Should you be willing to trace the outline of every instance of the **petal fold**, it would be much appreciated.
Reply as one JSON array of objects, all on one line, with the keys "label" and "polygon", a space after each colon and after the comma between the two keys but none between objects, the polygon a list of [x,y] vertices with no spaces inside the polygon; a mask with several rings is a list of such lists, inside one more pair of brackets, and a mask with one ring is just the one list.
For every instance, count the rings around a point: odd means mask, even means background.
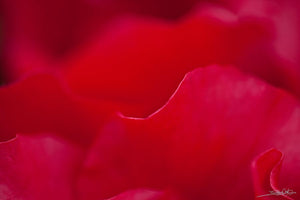
[{"label": "petal fold", "polygon": [[[151,188],[159,191],[169,187],[188,199],[254,199],[255,195],[252,185],[251,164],[256,155],[273,147],[279,149],[286,154],[286,160],[282,171],[283,177],[279,180],[280,189],[292,185],[296,192],[299,188],[298,173],[297,169],[300,163],[298,150],[300,123],[299,113],[300,109],[299,102],[287,93],[271,86],[260,80],[244,74],[231,67],[210,66],[198,69],[188,73],[174,94],[166,104],[154,114],[146,118],[135,118],[123,117],[114,119],[101,130],[98,138],[90,150],[89,155],[82,170],[78,186],[82,197],[92,193],[96,199],[103,197],[109,197],[134,188]],[[98,185],[105,189],[99,191]]]},{"label": "petal fold", "polygon": [[256,193],[256,199],[267,199],[271,200],[276,199],[294,199],[288,196],[293,194],[297,192],[290,189],[286,190],[287,189],[280,190],[277,185],[279,176],[280,168],[282,164],[282,158],[283,156],[281,152],[275,149],[271,149],[257,157],[253,163],[253,169],[252,167],[253,174],[254,186]]},{"label": "petal fold", "polygon": [[[66,68],[64,75],[72,90],[79,95],[101,99],[107,99],[118,104],[121,112],[127,116],[136,117],[145,117],[152,113],[164,104],[173,93],[186,73],[196,68],[214,64],[236,64],[249,53],[249,49],[254,49],[258,43],[265,43],[269,37],[269,30],[259,21],[238,19],[232,18],[228,20],[205,14],[197,13],[196,15],[188,16],[181,21],[175,24],[154,20],[137,19],[131,18],[123,19],[115,23],[105,36],[95,40],[69,58],[65,64]],[[250,68],[250,72],[255,73],[261,69]],[[244,63],[252,62],[250,58],[241,62]]]}]

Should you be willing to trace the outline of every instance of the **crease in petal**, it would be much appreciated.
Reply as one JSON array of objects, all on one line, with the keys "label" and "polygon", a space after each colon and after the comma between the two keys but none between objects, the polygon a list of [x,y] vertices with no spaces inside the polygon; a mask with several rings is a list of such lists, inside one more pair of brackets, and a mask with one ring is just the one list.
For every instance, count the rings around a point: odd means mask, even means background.
[{"label": "crease in petal", "polygon": [[154,20],[127,18],[117,22],[105,37],[97,38],[80,51],[71,55],[64,65],[66,67],[63,73],[72,91],[80,95],[96,99],[107,99],[119,105],[119,109],[125,116],[144,117],[152,113],[164,104],[174,91],[186,73],[196,68],[212,64],[235,64],[251,49],[255,47],[257,43],[264,43],[270,39],[269,28],[259,21],[230,18],[225,20],[204,13],[186,17],[178,23],[168,23]]},{"label": "crease in petal", "polygon": [[[98,198],[105,194],[101,191],[97,190],[97,186],[102,185],[110,189],[108,197],[131,189],[144,187],[159,190],[169,187],[188,199],[253,199],[255,196],[252,184],[251,169],[251,163],[257,154],[273,147],[280,147],[284,152],[289,151],[285,166],[293,167],[285,170],[284,183],[292,175],[286,171],[291,168],[297,177],[299,174],[296,169],[299,163],[296,158],[299,154],[297,148],[299,137],[299,119],[296,114],[299,107],[299,102],[283,90],[276,88],[256,78],[240,72],[232,67],[209,66],[204,68],[199,68],[187,74],[170,100],[158,111],[149,117],[143,118],[133,118],[118,114],[107,127],[101,130],[94,146],[91,148],[79,181],[82,197],[92,192]],[[111,137],[115,138],[113,143],[107,141]]]},{"label": "crease in petal", "polygon": [[[284,189],[282,190],[278,188],[278,182],[280,170],[283,160],[283,154],[279,151],[275,149],[271,149],[261,154],[253,161],[252,166],[253,179],[256,196],[256,199],[293,199],[292,196],[295,192],[291,189]],[[284,193],[288,191],[292,193]],[[274,194],[271,193],[276,193],[276,195]]]}]

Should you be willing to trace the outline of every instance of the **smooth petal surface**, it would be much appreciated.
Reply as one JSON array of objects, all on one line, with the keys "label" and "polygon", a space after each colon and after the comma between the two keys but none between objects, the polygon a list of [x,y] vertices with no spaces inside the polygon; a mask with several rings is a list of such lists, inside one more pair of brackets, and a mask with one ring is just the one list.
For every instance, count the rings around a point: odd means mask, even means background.
[{"label": "smooth petal surface", "polygon": [[4,65],[2,71],[4,77],[4,81],[8,82],[17,79],[25,73],[37,68],[39,69],[47,67],[57,70],[57,62],[64,60],[67,55],[71,54],[87,42],[91,41],[95,36],[102,35],[102,33],[110,24],[113,19],[124,15],[136,13],[136,15],[147,16],[170,19],[176,19],[188,12],[198,0],[174,1],[171,2],[158,0],[152,1],[147,0],[139,1],[135,0],[130,2],[122,0],[113,0],[109,1],[105,0],[46,0],[42,1],[36,0],[16,0],[18,1],[3,0],[0,4],[3,18],[2,28],[3,36],[3,51],[4,57],[3,61]]},{"label": "smooth petal surface", "polygon": [[136,190],[132,191],[129,191],[112,198],[108,199],[111,200],[157,200],[155,199],[160,200],[163,194],[162,193],[162,192],[151,191],[147,190]]},{"label": "smooth petal surface", "polygon": [[270,22],[273,26],[274,39],[272,43],[273,48],[277,53],[276,58],[283,58],[285,65],[281,66],[277,70],[281,71],[281,77],[277,77],[278,81],[280,79],[285,82],[299,98],[300,94],[300,83],[299,79],[300,73],[299,47],[300,41],[300,15],[299,13],[300,9],[300,5],[299,1],[295,0],[285,0],[287,1],[277,0],[272,1],[266,0],[230,0],[225,2],[231,6],[239,16],[248,16],[257,17],[263,20]]},{"label": "smooth petal surface", "polygon": [[16,200],[38,200],[42,199],[49,200],[74,200],[74,181],[78,172],[83,155],[83,151],[65,141],[54,138],[51,136],[22,136],[18,135],[15,139],[6,142],[0,143],[0,199],[7,200],[11,199]]},{"label": "smooth petal surface", "polygon": [[48,0],[43,1],[33,0],[18,0],[13,2],[8,0],[1,1],[3,7],[5,24],[4,25],[5,34],[8,47],[13,43],[18,43],[22,45],[29,42],[29,45],[46,52],[52,56],[59,57],[63,55],[84,42],[88,41],[90,37],[100,31],[109,23],[112,18],[128,13],[137,13],[144,15],[173,19],[181,16],[188,12],[198,0],[185,0],[187,1],[178,0],[170,2],[166,0],[162,1],[155,0],[155,1],[146,0],[140,1],[135,0],[130,2],[122,0],[110,0],[112,1],[100,0]]},{"label": "smooth petal surface", "polygon": [[17,83],[0,88],[0,123],[1,141],[14,137],[18,133],[28,133],[50,132],[66,138],[82,145],[86,145],[90,143],[100,127],[112,110],[108,104],[88,100],[79,98],[70,94],[59,79],[49,74],[36,74],[18,82]]},{"label": "smooth petal surface", "polygon": [[292,189],[283,189],[282,191],[277,188],[279,174],[282,163],[282,158],[283,156],[281,152],[275,149],[271,149],[258,156],[253,163],[253,178],[255,191],[255,195],[256,199],[268,200],[283,199],[293,199],[287,195],[294,195],[294,193],[288,194],[284,193],[288,190],[292,192]]},{"label": "smooth petal surface", "polygon": [[274,45],[277,49],[281,55],[289,59],[290,61],[299,63],[299,45],[300,39],[299,35],[300,29],[300,24],[299,15],[300,5],[299,1],[295,0],[285,0],[287,1],[277,0],[272,1],[266,0],[229,0],[228,2],[236,11],[240,16],[254,16],[262,18],[262,19],[271,21],[275,27],[275,32],[276,38],[274,41]]},{"label": "smooth petal surface", "polygon": [[[69,62],[62,64],[51,53],[47,52],[41,47],[28,39],[17,36],[12,37],[13,41],[9,41],[7,59],[9,60],[8,65],[12,71],[10,78],[16,78],[27,72],[37,68],[51,68],[56,70],[67,65],[75,69],[67,75],[76,92],[84,95],[102,97],[111,101],[126,101],[117,103],[122,104],[121,109],[124,113],[133,116],[144,116],[153,112],[164,103],[173,92],[185,73],[197,67],[212,64],[234,64],[245,72],[249,72],[277,86],[284,88],[296,95],[300,96],[299,68],[285,56],[281,56],[281,52],[290,52],[285,50],[279,50],[272,47],[277,44],[278,35],[286,29],[277,26],[276,20],[271,17],[267,18],[256,12],[251,12],[251,6],[245,6],[239,4],[238,14],[234,14],[223,8],[201,5],[200,17],[194,16],[173,26],[165,22],[146,20],[123,20],[120,25],[110,31],[106,31],[115,24],[111,21],[109,26],[100,35],[98,31],[89,31],[94,33],[85,44],[91,43],[90,47],[81,49],[68,47],[74,50]],[[145,96],[141,90],[135,91],[133,95],[125,88],[127,84],[131,91],[138,85],[145,87],[144,91],[150,91],[147,97],[141,100],[132,97],[136,96]],[[77,33],[81,32],[71,29],[67,35],[68,40],[61,36],[63,41],[56,44],[59,48],[65,48],[63,43],[72,39],[71,33]],[[169,84],[165,83],[166,77],[157,77],[159,67],[161,74],[168,74]],[[72,2],[73,6],[80,10],[86,10],[79,2]],[[161,94],[155,91],[161,89],[163,94],[153,97],[153,87],[156,94]],[[58,34],[53,34],[46,28],[40,29],[51,36]],[[157,82],[159,86],[166,85],[165,87],[156,87],[154,83],[149,86],[149,82]],[[52,39],[47,43],[55,45],[57,39]],[[272,26],[271,35],[265,34]],[[114,7],[114,3],[108,5],[118,10],[118,6]],[[62,28],[52,28],[60,33]],[[145,105],[148,98],[152,105]],[[81,39],[73,39],[72,45]],[[263,10],[264,16],[271,12]],[[279,20],[286,18],[276,15]],[[88,28],[80,28],[80,30],[88,31]],[[102,4],[94,2],[96,7]],[[110,91],[114,95],[108,94],[106,90]],[[289,42],[283,46],[291,46]],[[68,29],[69,25],[61,26]],[[35,34],[39,31],[30,30]],[[46,47],[47,51],[54,48]],[[294,38],[289,36],[279,38]],[[118,59],[114,59],[115,52]],[[27,20],[31,23],[36,20]],[[295,31],[289,30],[292,35]],[[33,40],[39,37],[32,36]],[[165,84],[160,83],[162,78]],[[43,19],[36,17],[37,21]],[[97,81],[99,76],[102,81]],[[21,34],[23,31],[15,31]],[[65,56],[60,60],[66,60]],[[127,78],[125,83],[123,76]],[[148,81],[148,77],[152,77],[150,81]],[[109,13],[109,9],[104,9]],[[127,80],[132,80],[132,84]],[[126,97],[120,93],[125,93]],[[122,3],[118,5],[122,7]],[[36,25],[32,27],[40,27]],[[44,24],[50,25],[41,21]]]},{"label": "smooth petal surface", "polygon": [[[260,23],[253,20],[244,20],[238,21],[230,12],[223,12],[221,16],[227,15],[226,20],[220,17],[212,16],[199,12],[197,16],[193,15],[177,24],[169,24],[157,21],[145,20],[123,19],[107,32],[106,37],[100,37],[100,41],[95,41],[70,58],[63,66],[67,66],[65,72],[66,79],[74,93],[93,98],[104,99],[121,104],[120,110],[127,116],[139,116],[144,117],[152,113],[164,104],[174,91],[186,73],[194,68],[216,63],[223,64],[240,63],[240,58],[246,56],[250,49],[254,48],[258,43],[265,42],[269,32]],[[251,63],[251,59],[247,59],[241,63]]]},{"label": "smooth petal surface", "polygon": [[283,91],[275,88],[255,78],[244,75],[233,68],[223,68],[214,66],[193,71],[187,75],[174,95],[164,107],[146,119],[123,118],[114,120],[103,129],[86,160],[78,186],[81,197],[85,197],[89,194],[93,194],[91,199],[106,198],[130,189],[144,187],[158,189],[169,187],[182,194],[187,199],[253,199],[255,195],[252,185],[251,164],[257,155],[271,148],[279,149],[285,156],[279,181],[278,188],[290,188],[297,192],[299,191],[299,167],[300,163],[298,146],[300,138],[299,134],[300,126],[299,116],[300,112],[299,102]]},{"label": "smooth petal surface", "polygon": [[178,197],[173,195],[171,192],[167,191],[154,191],[142,189],[136,189],[138,190],[133,190],[125,192],[115,197],[108,199],[109,200],[182,200],[182,199]]}]

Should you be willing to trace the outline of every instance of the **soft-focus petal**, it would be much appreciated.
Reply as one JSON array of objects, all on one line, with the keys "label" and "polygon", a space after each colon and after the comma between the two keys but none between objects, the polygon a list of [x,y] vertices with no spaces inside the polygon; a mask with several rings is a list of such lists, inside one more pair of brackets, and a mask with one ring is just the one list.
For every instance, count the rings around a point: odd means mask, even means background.
[{"label": "soft-focus petal", "polygon": [[74,200],[74,181],[77,175],[83,156],[82,150],[64,141],[48,136],[43,135],[38,137],[26,136],[18,136],[14,139],[10,141],[0,143],[0,199],[6,200],[10,199],[17,200],[55,200]]},{"label": "soft-focus petal", "polygon": [[300,29],[300,23],[299,16],[300,5],[299,1],[295,0],[284,0],[286,1],[278,0],[230,0],[226,2],[229,3],[240,16],[248,16],[259,17],[265,20],[271,21],[275,26],[275,32],[276,38],[274,41],[274,45],[277,49],[281,55],[287,58],[291,61],[295,61],[299,63],[299,45],[300,39],[299,35]]},{"label": "soft-focus petal", "polygon": [[[286,154],[285,169],[282,183],[292,185],[296,191],[300,185],[297,179],[300,173],[296,170],[300,163],[297,147],[300,139],[299,132],[300,128],[299,103],[294,99],[281,90],[275,89],[257,79],[245,76],[232,69],[222,69],[218,67],[211,67],[201,70],[196,70],[188,75],[171,101],[161,110],[150,118],[146,129],[152,130],[148,134],[158,134],[157,138],[161,135],[169,134],[171,139],[171,161],[173,168],[172,174],[175,179],[172,183],[185,190],[189,195],[204,196],[211,199],[222,198],[235,198],[239,199],[254,198],[251,189],[250,164],[254,155],[272,147],[277,148]],[[208,189],[199,191],[199,186]],[[211,192],[217,187],[219,192]]]},{"label": "soft-focus petal", "polygon": [[[78,92],[85,95],[102,97],[112,101],[120,101],[122,111],[126,114],[133,116],[144,116],[153,112],[164,103],[171,94],[186,72],[196,67],[212,64],[234,64],[242,70],[256,75],[277,86],[284,88],[300,97],[299,68],[289,61],[271,46],[274,42],[272,35],[265,34],[268,29],[274,25],[274,20],[268,20],[256,14],[244,15],[236,15],[223,8],[201,5],[200,16],[194,16],[176,25],[171,25],[165,22],[141,20],[137,22],[133,20],[126,20],[111,31],[104,31],[106,34],[95,31],[85,44],[92,43],[90,47],[78,51],[73,47],[71,61],[66,64],[62,64],[49,53],[44,51],[42,47],[37,46],[32,41],[13,36],[14,40],[9,42],[7,55],[9,70],[13,70],[10,78],[15,78],[26,72],[36,68],[48,68],[57,69],[68,66],[75,69],[68,75],[72,86]],[[143,97],[147,99],[127,99],[136,95],[145,96],[142,91],[135,91],[134,95],[123,86],[128,85],[132,91],[139,84],[144,91],[149,91],[149,96]],[[149,82],[157,82],[159,86],[166,85],[165,87],[158,87],[164,95],[151,95],[154,87],[156,94],[160,94],[154,83],[149,86]],[[156,77],[157,72],[153,69],[160,69],[163,78]],[[277,36],[278,29],[276,25],[271,34]],[[62,42],[58,42],[57,47],[64,46]],[[129,101],[135,101],[135,106],[130,105]],[[95,38],[100,38],[100,42],[95,42]],[[145,105],[147,101],[152,102],[151,105]],[[125,82],[120,74],[127,78]],[[50,41],[49,44],[53,45],[56,42]],[[107,94],[106,89],[114,95]],[[103,81],[97,81],[99,76]],[[160,84],[162,78],[165,84]],[[127,95],[122,95],[118,89]],[[72,29],[72,33],[79,32]],[[117,87],[119,81],[122,86]],[[74,85],[76,81],[82,82]],[[68,39],[72,38],[68,33]],[[87,30],[85,27],[80,30]],[[93,89],[99,92],[92,92]],[[71,4],[76,7],[76,3]],[[114,59],[116,55],[119,59]],[[165,80],[169,80],[167,85]],[[101,67],[103,70],[96,69]],[[149,76],[152,80],[148,81]],[[167,79],[164,74],[168,75]]]},{"label": "soft-focus petal", "polygon": [[20,0],[14,1],[4,0],[3,3],[5,35],[9,46],[11,42],[28,42],[35,47],[56,56],[60,56],[83,42],[87,41],[93,35],[109,23],[112,18],[119,16],[125,13],[138,13],[142,15],[170,18],[177,18],[189,11],[198,0],[178,0],[170,2],[166,0],[162,1],[144,0],[140,1],[136,0],[130,2],[122,0],[46,0],[42,1],[34,0]]},{"label": "soft-focus petal", "polygon": [[[254,189],[255,189],[256,199],[268,200],[283,199],[293,199],[288,196],[289,195],[294,195],[292,194],[285,194],[279,195],[282,193],[278,193],[288,190],[293,191],[290,189],[285,189],[282,191],[277,188],[279,174],[282,163],[282,158],[283,156],[281,152],[275,149],[271,149],[258,156],[253,163],[253,170],[252,168],[253,173]],[[274,192],[277,192],[278,195],[274,195]]]},{"label": "soft-focus petal", "polygon": [[277,53],[276,57],[284,58],[285,65],[281,66],[280,70],[282,73],[281,77],[276,78],[279,79],[284,80],[298,97],[300,96],[300,83],[299,79],[300,73],[300,58],[299,54],[300,34],[300,2],[297,0],[284,0],[286,1],[278,0],[230,0],[225,2],[231,5],[231,6],[239,16],[257,17],[268,22],[273,25],[274,29],[274,39],[272,43],[273,48]]},{"label": "soft-focus petal", "polygon": [[[229,18],[225,20],[200,13],[199,15],[189,17],[177,24],[169,24],[164,22],[145,20],[123,19],[109,31],[107,32],[106,37],[100,37],[100,41],[94,41],[93,43],[72,56],[67,63],[62,65],[67,67],[65,74],[68,82],[73,91],[81,95],[101,99],[101,98],[121,104],[120,109],[126,116],[146,116],[152,113],[164,104],[174,91],[186,73],[194,68],[216,63],[223,64],[240,63],[240,57],[245,57],[249,51],[268,37],[267,31],[260,22],[244,20],[239,21],[228,13]],[[252,62],[250,57],[241,63]],[[252,68],[248,71],[253,72]]]},{"label": "soft-focus petal", "polygon": [[12,138],[18,133],[54,132],[58,135],[69,139],[77,143],[84,145],[89,144],[97,131],[105,121],[106,116],[111,112],[109,104],[101,103],[79,98],[69,93],[68,91],[59,80],[59,79],[51,75],[45,74],[36,74],[18,82],[17,83],[0,88],[0,124],[1,140]]},{"label": "soft-focus petal", "polygon": [[134,190],[132,191],[128,191],[119,195],[115,197],[113,197],[107,200],[161,200],[161,198],[163,194],[162,192],[153,191],[147,190]]},{"label": "soft-focus petal", "polygon": [[276,148],[283,152],[286,156],[279,184],[279,188],[292,186],[295,191],[299,191],[299,168],[300,164],[298,146],[300,139],[300,111],[299,102],[284,92],[254,78],[244,75],[232,68],[208,67],[203,69],[198,69],[188,74],[183,81],[174,95],[166,105],[156,113],[145,119],[126,118],[113,120],[100,133],[86,160],[79,183],[79,191],[82,197],[92,193],[94,198],[108,197],[129,189],[144,187],[159,189],[171,187],[180,192],[188,199],[254,199],[254,193],[252,185],[251,164],[255,156],[271,148]]},{"label": "soft-focus petal", "polygon": [[137,190],[133,190],[127,191],[115,197],[113,197],[107,200],[183,200],[183,199],[176,196],[171,192],[169,191],[154,191],[143,189],[135,189]]},{"label": "soft-focus petal", "polygon": [[41,1],[37,0],[16,0],[18,1],[3,0],[0,4],[3,18],[3,27],[1,30],[3,33],[4,59],[5,65],[3,71],[5,81],[10,81],[15,79],[34,68],[43,68],[45,67],[56,68],[56,62],[65,59],[66,55],[70,54],[92,39],[96,35],[101,35],[103,31],[108,27],[113,19],[117,17],[135,13],[141,17],[147,16],[168,19],[176,19],[188,12],[198,0],[176,0],[171,3],[167,0],[163,1],[143,0],[144,1],[135,0],[130,2],[122,0],[45,0]]}]

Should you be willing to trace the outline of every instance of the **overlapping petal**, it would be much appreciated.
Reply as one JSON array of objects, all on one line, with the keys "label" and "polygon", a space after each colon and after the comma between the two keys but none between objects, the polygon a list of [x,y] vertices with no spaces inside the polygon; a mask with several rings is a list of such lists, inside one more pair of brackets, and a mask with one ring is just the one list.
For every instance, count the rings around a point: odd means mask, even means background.
[{"label": "overlapping petal", "polygon": [[144,15],[174,19],[183,15],[191,9],[194,4],[199,0],[188,0],[186,1],[178,0],[170,2],[168,1],[151,1],[147,0],[139,1],[135,0],[130,2],[122,0],[114,0],[110,1],[102,0],[73,0],[51,1],[23,0],[13,1],[3,0],[2,4],[5,22],[4,26],[5,36],[8,41],[7,45],[15,44],[28,45],[56,57],[60,57],[84,42],[89,40],[90,37],[100,31],[109,23],[112,18],[129,13],[136,13]]},{"label": "overlapping petal", "polygon": [[181,193],[186,199],[252,199],[256,196],[252,185],[251,164],[257,155],[271,148],[279,149],[285,156],[278,188],[291,188],[295,191],[299,191],[299,152],[297,148],[300,141],[299,130],[299,117],[300,111],[299,102],[282,90],[273,87],[255,78],[244,75],[233,68],[209,67],[202,69],[198,69],[188,74],[183,81],[175,94],[165,106],[156,113],[145,119],[123,118],[114,120],[103,129],[90,152],[86,160],[78,186],[82,198],[91,193],[91,199],[106,198],[130,189],[145,187],[159,190],[170,187]]},{"label": "overlapping petal", "polygon": [[[261,23],[249,20],[237,21],[235,17],[225,12],[230,17],[226,20],[204,14],[194,15],[188,17],[180,23],[176,24],[170,24],[157,21],[151,21],[128,19],[123,19],[107,33],[106,37],[94,42],[71,57],[67,63],[62,66],[68,66],[65,75],[66,79],[73,91],[81,95],[99,99],[103,98],[112,101],[121,102],[125,104],[119,109],[128,116],[147,116],[163,105],[172,94],[186,73],[194,68],[216,63],[223,64],[240,63],[241,57],[245,57],[252,48],[268,39],[268,31],[263,27]],[[251,59],[245,59],[242,63],[252,63]],[[249,71],[255,73],[255,69]]]},{"label": "overlapping petal", "polygon": [[271,200],[278,199],[294,199],[288,196],[293,195],[297,193],[290,189],[283,188],[285,189],[279,190],[277,187],[280,170],[282,164],[282,160],[283,156],[281,152],[275,149],[271,149],[258,156],[253,163],[252,169],[253,173],[253,179],[255,191],[255,195],[256,199],[267,199]]},{"label": "overlapping petal", "polygon": [[299,13],[300,5],[297,0],[286,0],[288,1],[276,0],[272,1],[266,0],[230,0],[226,2],[229,3],[239,15],[244,16],[254,16],[259,17],[263,19],[271,21],[275,26],[275,32],[276,38],[274,41],[274,45],[277,49],[281,55],[289,59],[290,61],[299,63],[299,55],[298,45],[300,40],[299,35]]},{"label": "overlapping petal", "polygon": [[[240,1],[237,15],[223,9],[209,8],[176,23],[157,20],[123,18],[100,35],[96,34],[109,19],[131,9],[139,13],[170,17],[179,16],[180,10],[163,13],[161,9],[143,10],[146,3],[125,6],[118,1],[107,2],[69,1],[38,2],[34,0],[19,0],[19,4],[4,1],[10,10],[8,32],[11,37],[7,51],[12,66],[21,67],[16,71],[23,76],[26,71],[32,72],[42,68],[62,76],[63,82],[48,73],[30,76],[14,84],[0,88],[0,124],[1,140],[12,139],[17,133],[28,134],[0,144],[0,197],[26,200],[51,199],[87,199],[91,200],[106,199],[183,199],[189,200],[208,199],[258,199],[270,190],[279,191],[283,188],[290,188],[297,192],[291,196],[268,196],[263,199],[298,198],[300,191],[300,152],[298,146],[300,142],[300,102],[288,93],[300,96],[298,48],[298,2],[290,0],[285,3],[274,1],[275,5],[282,5],[282,10],[266,1],[261,1],[261,9],[251,10],[251,5],[258,5],[258,1]],[[64,57],[66,52],[83,42],[87,37],[91,40],[83,48]],[[74,144],[89,150],[81,167],[82,153]],[[215,63],[225,65],[233,64],[235,68],[229,67],[207,66]],[[32,133],[53,133],[50,139]],[[48,7],[59,12],[54,15],[47,15]],[[102,19],[96,23],[106,22],[94,28],[95,20]],[[87,12],[91,5],[95,6],[95,12]],[[66,139],[66,141],[53,139],[53,135]],[[183,10],[194,4],[191,0]],[[100,7],[107,13],[97,13]],[[112,116],[115,111],[122,112],[117,116]],[[131,118],[137,116],[145,118]]]},{"label": "overlapping petal", "polygon": [[82,145],[87,145],[92,142],[94,136],[113,110],[109,104],[104,102],[100,103],[85,99],[79,98],[71,94],[61,81],[56,77],[45,73],[41,73],[26,78],[12,85],[4,86],[0,89],[0,123],[1,141],[12,138],[19,133],[30,134],[28,133],[50,132],[66,138]]},{"label": "overlapping petal", "polygon": [[108,199],[109,200],[182,200],[182,199],[172,194],[171,192],[167,191],[154,191],[143,189],[138,189],[136,190],[131,190],[123,193],[115,197]]},{"label": "overlapping petal", "polygon": [[299,1],[295,0],[285,0],[287,1],[277,0],[272,1],[266,0],[230,0],[228,1],[224,1],[232,7],[239,16],[248,16],[257,17],[263,20],[269,21],[273,25],[274,29],[274,39],[272,43],[273,48],[277,53],[276,57],[280,57],[284,59],[285,66],[280,67],[282,72],[281,77],[277,77],[278,81],[280,79],[286,81],[289,86],[295,94],[299,97],[300,93],[299,89],[300,87],[299,79],[300,73],[299,47],[300,39],[299,35],[300,31],[300,14],[299,16],[300,5]]},{"label": "overlapping petal", "polygon": [[[278,32],[283,28],[279,29],[273,18],[265,18],[255,13],[240,15],[243,9],[239,8],[238,14],[234,14],[223,8],[202,5],[200,15],[193,16],[172,25],[167,21],[145,20],[124,19],[116,27],[111,20],[109,27],[115,27],[111,29],[105,27],[106,34],[93,31],[94,36],[88,37],[90,42],[85,43],[86,48],[70,48],[74,50],[67,64],[63,61],[67,58],[62,57],[63,64],[41,48],[37,46],[31,40],[23,39],[9,42],[10,52],[7,57],[10,61],[10,65],[17,70],[13,73],[15,77],[36,68],[48,68],[57,69],[67,67],[72,68],[66,73],[72,88],[81,94],[96,97],[106,98],[110,101],[119,101],[118,104],[123,104],[120,109],[125,113],[132,116],[144,116],[153,112],[164,103],[173,92],[185,73],[196,67],[212,64],[233,64],[244,71],[249,72],[275,85],[286,89],[297,96],[300,95],[300,85],[298,68],[271,45],[276,44]],[[57,43],[58,48],[64,46],[62,41]],[[75,2],[71,5],[83,8]],[[58,39],[49,42],[52,46]],[[41,30],[49,34],[46,28]],[[72,34],[79,31],[71,30]],[[156,96],[152,93],[163,94]],[[68,34],[68,39],[73,37]],[[165,84],[160,84],[162,79]],[[135,99],[137,95],[141,99]]]},{"label": "overlapping petal", "polygon": [[17,200],[41,200],[39,199],[51,200],[55,199],[60,200],[72,200],[75,196],[74,185],[83,157],[83,151],[67,142],[49,135],[42,135],[40,136],[18,136],[14,139],[9,141],[0,143],[0,199],[6,200],[10,199]]}]

